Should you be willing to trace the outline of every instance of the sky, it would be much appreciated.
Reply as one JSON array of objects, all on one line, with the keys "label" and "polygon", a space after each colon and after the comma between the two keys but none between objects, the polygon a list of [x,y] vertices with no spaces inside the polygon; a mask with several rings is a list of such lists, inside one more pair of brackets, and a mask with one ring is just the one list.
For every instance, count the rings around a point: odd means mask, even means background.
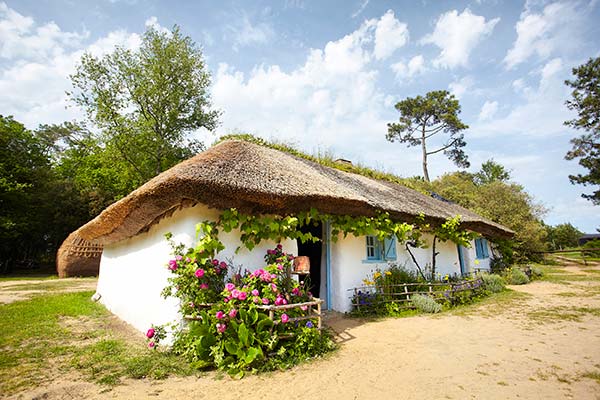
[{"label": "sky", "polygon": [[[570,139],[580,134],[562,123],[576,116],[564,104],[571,94],[564,81],[572,77],[571,69],[600,54],[600,1],[503,1],[499,0],[459,1],[383,1],[370,0],[314,1],[303,0],[253,1],[32,0],[0,1],[0,114],[11,115],[33,130],[37,125],[84,119],[84,113],[69,101],[65,93],[71,88],[69,77],[85,51],[100,57],[118,46],[136,49],[146,28],[169,29],[176,24],[201,47],[212,78],[211,95],[214,107],[224,112],[216,132],[199,131],[193,134],[209,144],[222,134],[244,132],[291,143],[310,153],[323,152],[406,177],[422,174],[420,149],[386,141],[387,124],[398,120],[396,102],[435,90],[448,90],[461,101],[461,118],[469,127],[465,132],[471,173],[477,171],[485,160],[493,158],[511,171],[512,180],[524,186],[537,202],[548,208],[544,221],[552,225],[569,222],[588,234],[600,227],[600,208],[579,196],[594,189],[570,184],[567,175],[587,172],[575,162],[564,160]],[[459,169],[440,153],[429,159],[429,173],[432,178]]]}]

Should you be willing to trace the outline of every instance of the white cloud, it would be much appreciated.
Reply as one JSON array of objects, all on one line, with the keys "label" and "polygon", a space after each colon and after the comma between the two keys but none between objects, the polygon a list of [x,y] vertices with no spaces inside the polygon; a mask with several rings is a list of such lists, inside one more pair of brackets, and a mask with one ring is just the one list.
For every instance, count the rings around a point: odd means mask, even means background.
[{"label": "white cloud", "polygon": [[[81,111],[70,104],[65,93],[71,86],[68,76],[75,71],[75,67],[85,50],[98,57],[113,50],[116,45],[132,49],[139,47],[141,40],[140,35],[122,30],[113,31],[86,46],[82,43],[87,34],[65,33],[54,23],[39,25],[31,18],[22,16],[2,3],[0,3],[0,30],[12,32],[7,45],[2,42],[2,52],[9,48],[6,54],[10,54],[12,63],[0,70],[0,93],[10,93],[10,96],[0,96],[0,108],[4,114],[11,115],[31,129],[42,123],[56,123],[82,117]],[[40,35],[45,36],[39,41]]]},{"label": "white cloud", "polygon": [[219,133],[242,130],[266,137],[276,135],[278,139],[301,143],[304,148],[335,145],[338,151],[347,151],[348,156],[372,141],[381,142],[380,146],[385,146],[386,119],[381,116],[381,110],[385,110],[385,104],[393,102],[377,88],[377,72],[369,67],[374,59],[370,49],[373,44],[376,20],[365,21],[356,31],[337,40],[328,42],[322,49],[311,49],[302,65],[287,72],[276,65],[254,67],[250,74],[245,74],[226,64],[221,64],[215,76],[212,94],[214,105],[226,110]]},{"label": "white cloud", "polygon": [[523,102],[517,105],[506,115],[499,118],[494,118],[481,122],[472,129],[477,135],[486,136],[491,136],[499,134],[505,135],[525,135],[543,137],[559,136],[567,131],[562,122],[572,118],[572,113],[564,104],[569,95],[569,90],[563,83],[570,73],[559,57],[548,62],[536,74],[540,77],[537,86],[529,87],[521,80],[514,81],[512,86],[520,91]]},{"label": "white cloud", "polygon": [[146,20],[145,23],[145,27],[148,28],[152,28],[157,31],[161,33],[171,34],[171,30],[167,28],[160,25],[156,16],[152,16]]},{"label": "white cloud", "polygon": [[526,7],[515,27],[517,34],[517,38],[512,47],[507,53],[504,59],[505,66],[510,69],[523,62],[535,54],[543,60],[549,57],[558,49],[568,50],[577,44],[584,17],[583,12],[577,11],[577,2],[556,2],[546,6],[541,13],[535,13],[531,10],[535,7],[530,5]]},{"label": "white cloud", "polygon": [[238,22],[231,24],[225,26],[225,38],[231,40],[233,44],[233,48],[236,52],[241,47],[258,44],[264,44],[269,42],[276,34],[270,24],[263,22],[253,23],[248,15],[245,13],[233,19]]},{"label": "white cloud", "polygon": [[363,1],[357,10],[350,16],[353,18],[355,18],[363,12],[367,6],[369,4],[370,0],[363,0]]},{"label": "white cloud", "polygon": [[472,51],[483,39],[491,34],[496,24],[499,22],[500,18],[495,18],[486,22],[485,17],[473,14],[468,8],[459,14],[457,10],[448,11],[440,16],[436,22],[434,31],[422,38],[421,44],[433,44],[439,47],[441,51],[439,55],[434,61],[435,66],[446,68],[454,68],[458,66],[466,67],[468,65],[469,57]]},{"label": "white cloud", "polygon": [[8,7],[5,2],[0,2],[0,58],[10,59],[10,60],[27,58],[39,60],[59,56],[67,49],[71,49],[80,46],[82,41],[88,37],[89,33],[85,31],[80,33],[74,32],[64,32],[53,21],[43,25],[36,26],[34,21],[31,17],[27,17]]},{"label": "white cloud", "polygon": [[377,60],[382,60],[387,58],[393,54],[398,49],[404,46],[409,41],[409,32],[406,24],[401,22],[396,19],[392,10],[388,10],[377,22],[375,34],[375,42],[374,55]]},{"label": "white cloud", "polygon": [[422,74],[426,69],[424,57],[421,55],[417,55],[410,59],[408,63],[400,62],[391,65],[390,68],[394,71],[397,81],[401,82],[405,79],[410,79],[417,75]]},{"label": "white cloud", "polygon": [[496,101],[486,101],[483,105],[479,114],[478,119],[481,121],[483,121],[491,119],[496,113],[498,109],[498,102]]},{"label": "white cloud", "polygon": [[448,87],[450,91],[456,98],[460,99],[464,93],[474,85],[474,80],[470,76],[466,76],[455,82],[450,83]]}]

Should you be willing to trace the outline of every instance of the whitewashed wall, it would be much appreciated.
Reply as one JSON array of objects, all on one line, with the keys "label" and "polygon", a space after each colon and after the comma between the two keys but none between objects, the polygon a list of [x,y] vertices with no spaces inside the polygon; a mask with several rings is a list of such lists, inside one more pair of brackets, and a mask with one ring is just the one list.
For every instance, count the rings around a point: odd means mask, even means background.
[{"label": "whitewashed wall", "polygon": [[[161,293],[172,273],[166,268],[167,261],[172,258],[171,250],[163,234],[171,232],[176,243],[183,243],[187,246],[193,246],[195,242],[196,223],[205,220],[217,220],[220,210],[210,209],[202,204],[177,211],[170,217],[162,220],[147,232],[117,243],[105,246],[101,260],[97,291],[101,296],[100,302],[106,306],[110,311],[144,333],[152,324],[166,324],[179,320],[178,311],[178,301],[174,298],[163,299]],[[275,246],[273,242],[264,241],[251,252],[242,248],[237,255],[234,250],[240,245],[240,231],[233,231],[229,233],[221,232],[219,238],[227,248],[216,257],[221,260],[231,260],[235,266],[242,266],[252,271],[264,266],[263,258],[266,250]],[[297,245],[295,240],[287,240],[282,243],[285,252],[297,254]]]},{"label": "whitewashed wall", "polygon": [[[332,252],[331,259],[332,308],[337,311],[346,312],[351,311],[351,298],[353,293],[347,289],[363,286],[363,280],[377,269],[384,270],[388,268],[388,264],[384,262],[376,262],[366,261],[366,237],[357,237],[350,235],[344,239],[341,234],[336,242],[332,243],[331,248]],[[460,274],[460,267],[456,243],[449,242],[436,244],[436,250],[440,253],[436,259],[436,269],[442,276],[446,274]],[[432,248],[410,248],[421,267],[432,262]],[[404,265],[409,269],[416,269],[413,262],[404,245],[397,243],[397,264]],[[431,247],[432,236],[425,235],[422,239]]]},{"label": "whitewashed wall", "polygon": [[[466,271],[470,273],[479,270],[490,270],[490,258],[477,259],[476,255],[475,244],[474,240],[469,243],[471,243],[471,247],[467,248],[463,248],[463,254]],[[488,249],[488,254],[491,255],[492,251],[489,240],[486,242]]]}]

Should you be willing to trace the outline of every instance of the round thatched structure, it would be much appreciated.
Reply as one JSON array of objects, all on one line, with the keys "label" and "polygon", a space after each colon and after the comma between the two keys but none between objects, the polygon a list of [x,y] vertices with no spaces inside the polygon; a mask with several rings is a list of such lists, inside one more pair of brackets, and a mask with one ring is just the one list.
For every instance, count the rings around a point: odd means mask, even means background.
[{"label": "round thatched structure", "polygon": [[252,214],[274,214],[285,215],[315,208],[324,213],[343,215],[374,215],[378,210],[389,212],[394,219],[410,222],[422,213],[427,222],[435,225],[444,222],[447,218],[461,215],[463,227],[491,237],[510,237],[513,232],[460,206],[435,199],[403,186],[333,169],[280,151],[243,141],[223,142],[169,169],[107,208],[98,216],[71,234],[60,248],[57,261],[59,276],[87,275],[91,272],[97,273],[102,246],[126,239],[146,230],[153,224],[178,208],[200,203],[219,209],[236,208],[242,212]]}]

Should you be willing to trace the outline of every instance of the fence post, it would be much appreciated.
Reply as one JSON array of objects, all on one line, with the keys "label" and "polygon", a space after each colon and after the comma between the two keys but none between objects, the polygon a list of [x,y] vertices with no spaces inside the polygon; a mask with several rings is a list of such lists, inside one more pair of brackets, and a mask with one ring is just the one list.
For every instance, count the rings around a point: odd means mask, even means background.
[{"label": "fence post", "polygon": [[410,295],[408,293],[408,288],[406,282],[404,285],[404,291],[406,294],[406,299],[409,300],[410,300]]},{"label": "fence post", "polygon": [[360,298],[358,296],[358,292],[356,286],[354,289],[354,300],[356,303],[355,305],[358,312],[360,312]]}]

